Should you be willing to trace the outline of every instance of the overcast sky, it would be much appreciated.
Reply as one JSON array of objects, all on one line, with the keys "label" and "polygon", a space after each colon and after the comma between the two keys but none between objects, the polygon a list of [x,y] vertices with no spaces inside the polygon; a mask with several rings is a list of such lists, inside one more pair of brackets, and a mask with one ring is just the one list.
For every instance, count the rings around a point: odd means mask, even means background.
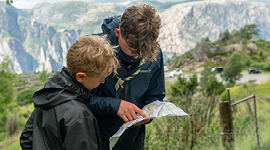
[{"label": "overcast sky", "polygon": [[[119,3],[126,4],[133,1],[138,1],[136,0],[13,0],[13,4],[12,5],[17,8],[22,9],[29,9],[31,8],[38,3],[45,2],[52,2],[69,1],[84,1],[98,3]],[[156,1],[162,2],[179,1],[185,1],[183,0],[158,0]],[[231,0],[234,1],[247,1],[245,0]],[[0,0],[1,1],[7,1],[5,0]]]},{"label": "overcast sky", "polygon": [[[84,1],[98,3],[121,3],[123,4],[128,3],[133,1],[137,1],[135,0],[13,0],[13,4],[12,5],[17,8],[22,9],[27,9],[31,8],[38,3],[43,2],[52,2],[69,1]],[[160,2],[179,1],[183,1],[181,0],[156,0]],[[4,0],[0,0],[1,1],[6,1]]]}]

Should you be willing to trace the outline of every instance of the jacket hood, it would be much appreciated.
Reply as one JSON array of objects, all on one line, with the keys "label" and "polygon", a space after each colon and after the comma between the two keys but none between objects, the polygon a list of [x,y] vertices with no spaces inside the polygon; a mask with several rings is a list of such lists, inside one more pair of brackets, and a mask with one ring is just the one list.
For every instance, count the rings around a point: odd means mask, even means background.
[{"label": "jacket hood", "polygon": [[115,33],[115,29],[118,28],[118,21],[120,17],[121,16],[115,16],[111,17],[104,19],[104,21],[101,28],[102,28],[103,34],[106,34],[110,40],[110,44],[114,46],[119,46],[116,49],[116,54],[119,60],[124,61],[125,64],[127,65],[131,65],[136,62],[140,60],[140,58],[138,58],[136,59],[131,56],[126,55],[122,50],[118,43],[118,37],[116,37]]},{"label": "jacket hood", "polygon": [[82,102],[89,101],[92,95],[90,91],[87,89],[72,76],[70,76],[70,75],[65,67],[63,67],[61,71],[61,72],[56,73],[51,77],[49,78],[44,87],[44,88],[38,90],[34,93],[33,98],[34,106],[36,107],[40,107],[46,109],[56,106],[67,101],[73,100],[77,100]]}]

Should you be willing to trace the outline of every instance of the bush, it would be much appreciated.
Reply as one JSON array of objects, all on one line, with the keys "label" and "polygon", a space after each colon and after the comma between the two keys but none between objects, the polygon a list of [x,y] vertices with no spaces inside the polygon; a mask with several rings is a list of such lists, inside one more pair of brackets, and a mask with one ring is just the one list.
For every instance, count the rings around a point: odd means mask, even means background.
[{"label": "bush", "polygon": [[19,91],[16,97],[16,101],[19,102],[27,102],[31,103],[32,101],[32,99],[34,92],[37,90],[33,89],[24,89],[20,91]]},{"label": "bush", "polygon": [[251,67],[258,68],[258,69],[262,69],[265,65],[265,64],[254,62],[252,64],[251,62]]},{"label": "bush", "polygon": [[266,65],[263,67],[263,70],[268,71],[270,71],[270,63]]},{"label": "bush", "polygon": [[6,131],[10,137],[11,136],[13,135],[18,131],[19,127],[19,117],[17,111],[17,110],[12,111],[14,112],[9,112],[7,116],[6,125]]},{"label": "bush", "polygon": [[261,57],[263,57],[263,52],[261,50],[259,53],[260,58]]},{"label": "bush", "polygon": [[40,80],[43,82],[45,82],[49,79],[47,78],[51,75],[48,73],[47,73],[46,69],[44,72],[43,70],[40,74]]},{"label": "bush", "polygon": [[251,60],[250,59],[246,57],[246,66],[250,66],[251,64]]}]

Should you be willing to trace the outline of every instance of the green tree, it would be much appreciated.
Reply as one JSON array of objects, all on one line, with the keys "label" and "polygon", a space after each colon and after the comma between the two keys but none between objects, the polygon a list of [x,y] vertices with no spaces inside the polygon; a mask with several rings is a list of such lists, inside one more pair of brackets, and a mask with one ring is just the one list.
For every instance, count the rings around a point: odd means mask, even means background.
[{"label": "green tree", "polygon": [[208,36],[205,38],[206,43],[207,42],[211,42],[211,41]]},{"label": "green tree", "polygon": [[33,89],[24,89],[22,90],[17,93],[16,100],[18,102],[26,102],[31,103],[32,101],[32,99],[34,92],[37,90]]},{"label": "green tree", "polygon": [[6,4],[10,5],[11,4],[13,3],[13,0],[6,0]]},{"label": "green tree", "polygon": [[229,40],[231,35],[228,29],[223,33],[223,35],[222,40],[225,41]]},{"label": "green tree", "polygon": [[201,74],[200,82],[200,86],[203,93],[206,93],[203,95],[210,97],[216,95],[220,95],[225,89],[225,88],[222,82],[219,82],[216,77],[216,71],[211,71],[211,67],[212,69],[214,66],[209,60],[205,62],[203,66],[204,66],[204,69]]},{"label": "green tree", "polygon": [[4,129],[4,128],[6,120],[6,111],[9,104],[13,101],[14,97],[15,90],[13,83],[14,79],[18,76],[12,72],[10,64],[11,61],[6,58],[5,58],[0,65],[0,132],[6,129]]},{"label": "green tree", "polygon": [[228,59],[225,66],[223,73],[222,72],[221,76],[227,83],[234,84],[235,87],[235,85],[237,80],[239,80],[242,76],[241,72],[245,65],[245,61],[243,57],[239,52],[236,51],[232,53],[232,54]]},{"label": "green tree", "polygon": [[40,80],[43,82],[45,82],[49,79],[47,78],[51,75],[48,73],[47,73],[46,69],[44,72],[43,70],[40,74]]},{"label": "green tree", "polygon": [[192,95],[196,93],[196,88],[197,88],[199,84],[198,81],[197,76],[198,75],[194,74],[189,78],[189,81],[185,78],[180,75],[177,80],[172,86],[171,89],[172,87],[172,96],[181,97],[186,97]]},{"label": "green tree", "polygon": [[235,29],[232,31],[232,35],[238,37],[240,37],[240,31]]},{"label": "green tree", "polygon": [[245,25],[244,27],[240,29],[240,37],[246,39],[246,40],[250,40],[251,38],[255,38],[254,37],[259,35],[260,30],[258,29],[256,24],[248,24],[250,25]]},{"label": "green tree", "polygon": [[206,38],[202,38],[201,41],[202,42],[211,42],[208,36]]},{"label": "green tree", "polygon": [[210,77],[208,80],[208,81],[205,87],[204,88],[207,96],[209,97],[215,95],[220,95],[224,92],[225,88],[225,87],[222,82],[219,82],[216,77]]},{"label": "green tree", "polygon": [[4,110],[9,103],[13,100],[15,90],[14,89],[13,80],[17,77],[16,74],[13,73],[10,66],[10,59],[9,61],[6,57],[3,62],[0,65],[0,105],[0,112]]}]

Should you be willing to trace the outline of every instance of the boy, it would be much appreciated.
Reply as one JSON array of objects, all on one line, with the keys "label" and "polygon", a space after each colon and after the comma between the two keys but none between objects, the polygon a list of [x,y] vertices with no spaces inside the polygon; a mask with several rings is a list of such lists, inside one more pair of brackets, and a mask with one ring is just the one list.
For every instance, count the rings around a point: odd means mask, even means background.
[{"label": "boy", "polygon": [[[107,35],[111,44],[116,46],[117,56],[121,66],[117,71],[106,78],[106,83],[93,90],[95,92],[95,96],[91,99],[90,104],[91,110],[97,119],[101,136],[103,150],[109,150],[109,138],[118,131],[121,126],[126,122],[137,119],[137,114],[139,114],[143,117],[147,117],[141,109],[146,105],[157,100],[163,100],[165,93],[164,69],[162,52],[159,48],[160,44],[157,40],[161,26],[161,20],[154,7],[149,5],[144,5],[129,6],[121,16],[116,16],[105,19],[102,25],[103,34]],[[145,123],[147,123],[151,120],[148,119],[137,124],[127,129],[115,145],[114,150],[140,150],[144,149],[145,129]]]},{"label": "boy", "polygon": [[89,108],[89,101],[92,95],[89,90],[97,87],[101,83],[105,83],[105,78],[117,68],[118,62],[115,56],[114,50],[110,46],[104,39],[103,37],[95,36],[83,36],[74,42],[69,49],[66,57],[67,61],[67,68],[63,67],[61,72],[57,73],[50,77],[43,88],[36,91],[33,96],[33,100],[35,108],[27,122],[21,134],[20,143],[23,150],[33,149],[38,150],[101,150],[101,142],[97,122]]}]

